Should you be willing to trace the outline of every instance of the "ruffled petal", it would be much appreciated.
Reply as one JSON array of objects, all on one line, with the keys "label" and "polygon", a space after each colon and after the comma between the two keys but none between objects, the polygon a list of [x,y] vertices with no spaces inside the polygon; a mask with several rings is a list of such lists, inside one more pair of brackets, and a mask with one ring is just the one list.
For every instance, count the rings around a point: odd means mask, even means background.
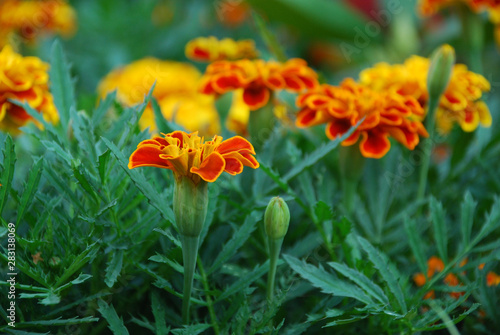
[{"label": "ruffled petal", "polygon": [[240,136],[236,136],[224,141],[217,147],[216,151],[223,155],[232,152],[237,152],[242,150],[246,150],[250,153],[255,154],[255,151],[253,146],[249,141],[244,138]]},{"label": "ruffled petal", "polygon": [[325,122],[331,118],[328,113],[322,110],[318,110],[307,108],[303,108],[297,115],[296,121],[295,123],[297,127],[301,128],[308,127],[320,124]]},{"label": "ruffled petal", "polygon": [[362,134],[362,139],[360,143],[360,149],[361,153],[364,157],[371,158],[380,158],[384,156],[388,152],[390,148],[390,142],[388,138],[389,133],[369,131],[363,131]]},{"label": "ruffled petal", "polygon": [[225,161],[221,154],[217,152],[213,152],[204,159],[199,168],[193,166],[190,171],[191,173],[199,175],[202,179],[208,182],[213,182],[221,175],[225,168]]},{"label": "ruffled petal", "polygon": [[173,169],[172,164],[167,160],[160,158],[160,156],[163,152],[159,148],[157,145],[151,144],[143,144],[141,143],[137,149],[133,152],[129,159],[128,169],[132,169],[138,167],[149,166],[169,169]]},{"label": "ruffled petal", "polygon": [[350,129],[351,125],[350,121],[347,119],[333,119],[327,124],[326,129],[326,134],[329,139],[333,140],[337,138],[338,137],[340,137]]},{"label": "ruffled petal", "polygon": [[243,95],[243,99],[245,103],[249,106],[251,110],[255,110],[265,106],[268,102],[270,96],[270,92],[266,87],[262,85],[263,86],[249,87],[244,89]]}]

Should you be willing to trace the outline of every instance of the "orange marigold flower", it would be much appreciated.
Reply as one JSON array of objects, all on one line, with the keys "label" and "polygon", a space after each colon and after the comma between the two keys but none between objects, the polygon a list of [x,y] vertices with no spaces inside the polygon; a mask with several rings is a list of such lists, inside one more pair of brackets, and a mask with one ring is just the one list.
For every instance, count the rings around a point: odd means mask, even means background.
[{"label": "orange marigold flower", "polygon": [[72,36],[76,30],[76,14],[74,10],[65,0],[26,1],[16,0],[5,0],[0,2],[0,26],[6,29],[17,32],[23,39],[32,40],[39,34],[43,32],[53,32],[58,33],[64,36]]},{"label": "orange marigold flower", "polygon": [[[461,285],[459,281],[457,276],[451,273],[450,273],[445,277],[444,282],[444,283],[451,287],[453,286],[457,286]],[[464,295],[464,292],[452,292],[448,294],[453,298],[457,299],[461,297],[460,296]]]},{"label": "orange marigold flower", "polygon": [[[102,97],[115,90],[117,91],[117,101],[126,106],[131,106],[141,103],[151,88],[155,84],[153,95],[157,100],[164,117],[180,125],[189,131],[198,131],[202,134],[212,136],[220,131],[219,115],[215,107],[213,97],[202,94],[197,91],[199,81],[201,74],[192,64],[169,61],[165,61],[153,58],[146,58],[134,62],[126,66],[113,70],[102,80],[98,87],[98,93]],[[156,126],[154,114],[152,108],[148,106],[139,121],[141,131],[149,127],[152,132],[156,132]]]},{"label": "orange marigold flower", "polygon": [[154,137],[150,140],[142,141],[130,157],[129,164],[129,169],[145,166],[150,166],[168,169],[172,170],[177,179],[188,177],[196,184],[203,180],[207,182],[214,182],[224,171],[232,175],[242,173],[244,165],[256,169],[260,165],[254,157],[255,153],[252,144],[242,137],[236,136],[224,141],[222,137],[215,135],[211,141],[204,142],[203,138],[198,136],[197,132],[189,134],[182,131],[176,131],[168,134],[162,134],[164,137]]},{"label": "orange marigold flower", "polygon": [[300,92],[314,87],[318,84],[317,79],[317,75],[312,69],[308,67],[306,62],[301,59],[291,59],[284,63],[272,61],[255,60],[253,61],[245,59],[233,62],[227,61],[214,62],[208,66],[206,72],[201,81],[201,92],[207,94],[218,95],[239,89],[243,89],[243,101],[253,110],[259,109],[268,103],[272,91],[286,89],[293,92]]},{"label": "orange marigold flower", "polygon": [[[441,99],[436,115],[437,127],[442,133],[449,133],[454,123],[458,123],[464,131],[469,132],[473,131],[480,125],[489,127],[492,121],[487,105],[481,99],[483,93],[490,90],[490,84],[484,77],[467,70],[466,66],[462,64],[456,64],[453,69],[449,84]],[[360,82],[365,85],[377,91],[390,91],[402,95],[409,95],[417,99],[422,107],[427,108],[428,96],[426,80],[430,64],[429,59],[417,56],[412,56],[403,64],[391,65],[384,63],[377,64],[372,68],[362,71],[360,75]]]},{"label": "orange marigold flower", "polygon": [[478,269],[481,270],[483,270],[485,265],[485,263],[482,263],[478,265]]},{"label": "orange marigold flower", "polygon": [[215,5],[218,18],[220,22],[229,27],[236,27],[242,24],[246,20],[250,13],[250,9],[248,4],[244,1],[240,0],[241,1],[220,1]]},{"label": "orange marigold flower", "polygon": [[487,282],[487,286],[496,286],[500,285],[500,275],[497,275],[495,272],[491,271],[487,274],[486,278]]},{"label": "orange marigold flower", "polygon": [[38,57],[24,57],[14,52],[10,46],[5,46],[0,53],[0,129],[7,130],[17,134],[19,127],[24,126],[32,118],[24,109],[9,102],[8,99],[17,100],[25,102],[42,114],[45,120],[51,123],[57,123],[60,119],[53,101],[53,97],[49,91],[49,77],[48,73],[49,65],[43,62]]},{"label": "orange marigold flower", "polygon": [[199,37],[188,42],[185,49],[186,57],[192,60],[208,62],[223,60],[235,60],[247,58],[254,58],[258,56],[258,53],[255,47],[255,44],[253,40],[244,40],[236,41],[229,38],[219,40],[215,37],[211,36],[209,37]]},{"label": "orange marigold flower", "polygon": [[390,92],[377,92],[351,79],[346,79],[338,86],[322,85],[299,96],[296,103],[300,110],[297,116],[296,125],[300,127],[308,127],[327,122],[326,133],[330,139],[334,139],[344,134],[354,125],[364,117],[364,120],[351,136],[341,143],[345,146],[355,145],[361,137],[359,147],[363,156],[370,158],[381,158],[389,151],[390,147],[389,135],[412,151],[419,142],[419,136],[428,136],[427,132],[421,122],[424,112],[417,100],[410,96],[403,96]]},{"label": "orange marigold flower", "polygon": [[428,267],[427,277],[430,278],[436,273],[439,272],[443,271],[444,267],[445,267],[443,261],[439,258],[435,256],[432,256],[428,261],[427,263]]},{"label": "orange marigold flower", "polygon": [[436,13],[443,8],[455,4],[462,2],[462,0],[419,0],[418,5],[419,12],[423,15],[426,16],[432,15]]}]

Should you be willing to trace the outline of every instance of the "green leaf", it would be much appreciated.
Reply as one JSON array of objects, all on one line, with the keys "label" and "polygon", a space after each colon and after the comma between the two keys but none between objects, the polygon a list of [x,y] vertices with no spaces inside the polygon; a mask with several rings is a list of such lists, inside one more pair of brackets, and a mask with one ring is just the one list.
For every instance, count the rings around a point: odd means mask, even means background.
[{"label": "green leaf", "polygon": [[335,277],[333,274],[327,272],[322,268],[316,267],[289,255],[283,255],[285,260],[295,272],[308,281],[315,287],[320,288],[322,292],[336,296],[347,297],[353,298],[368,305],[370,305],[374,303],[371,298],[364,293],[359,287]]},{"label": "green leaf", "polygon": [[388,285],[389,289],[397,300],[399,306],[401,311],[405,314],[407,313],[407,308],[403,293],[398,281],[399,275],[395,273],[393,266],[391,266],[387,257],[387,256],[376,249],[365,239],[358,236],[357,239],[363,249],[367,254],[369,259],[379,271],[379,273],[384,280]]},{"label": "green leaf", "polygon": [[279,42],[277,40],[274,34],[271,33],[261,15],[260,15],[253,11],[253,18],[256,25],[259,31],[260,35],[266,44],[266,45],[269,50],[279,62],[286,62],[287,58],[283,49]]},{"label": "green leaf", "polygon": [[19,206],[18,213],[16,221],[16,225],[20,223],[24,216],[32,201],[37,190],[38,186],[41,176],[43,168],[43,159],[38,159],[33,165],[30,171],[26,185],[23,192]]},{"label": "green leaf", "polygon": [[128,161],[120,150],[116,147],[117,146],[102,136],[102,139],[111,151],[118,161],[119,165],[122,167],[132,180],[136,186],[144,195],[148,199],[150,204],[159,210],[163,217],[171,223],[175,222],[174,216],[173,212],[171,208],[165,205],[166,201],[163,201],[162,198],[145,179],[144,175],[140,174],[138,170],[128,168]]},{"label": "green leaf", "polygon": [[129,334],[128,329],[124,326],[123,321],[117,314],[113,306],[114,305],[109,305],[100,298],[98,301],[98,310],[108,323],[108,327],[112,332],[113,334],[120,335],[125,335]]},{"label": "green leaf", "polygon": [[257,216],[259,213],[254,211],[246,217],[245,221],[241,227],[233,234],[231,238],[223,247],[221,251],[211,266],[207,271],[208,275],[212,273],[229,260],[245,242],[256,228],[256,224],[259,219]]},{"label": "green leaf", "polygon": [[60,42],[56,40],[52,46],[51,55],[51,65],[49,73],[50,77],[50,87],[54,98],[54,102],[59,113],[61,121],[61,124],[66,131],[68,127],[70,118],[70,109],[76,109],[75,102],[74,89],[70,74],[70,69],[68,65]]},{"label": "green leaf", "polygon": [[469,191],[467,191],[464,197],[464,200],[461,205],[461,229],[462,239],[464,247],[468,246],[470,242],[472,234],[472,229],[473,223],[474,213],[477,203],[473,199]]},{"label": "green leaf", "polygon": [[15,147],[11,137],[8,134],[5,141],[5,145],[3,151],[2,172],[0,176],[0,214],[2,213],[8,197],[8,195],[12,186],[12,181],[14,173],[16,158],[15,151]]},{"label": "green leaf", "polygon": [[490,211],[487,215],[485,224],[481,228],[481,229],[474,239],[473,244],[475,245],[481,241],[485,237],[489,235],[493,230],[497,229],[500,223],[500,199],[495,196],[494,202]]},{"label": "green leaf", "polygon": [[434,235],[439,255],[445,264],[448,262],[447,247],[447,230],[445,216],[445,212],[443,207],[441,203],[437,201],[433,196],[430,200],[430,205],[432,222],[434,230]]},{"label": "green leaf", "polygon": [[121,272],[122,268],[124,252],[123,249],[117,249],[119,250],[115,250],[110,260],[107,265],[105,278],[105,282],[107,286],[111,288],[116,283],[117,279]]},{"label": "green leaf", "polygon": [[77,271],[87,263],[93,259],[97,253],[99,249],[99,245],[95,242],[89,246],[75,258],[69,268],[66,269],[62,276],[60,276],[54,286],[56,287],[60,286],[70,277]]},{"label": "green leaf", "polygon": [[199,323],[199,324],[187,326],[184,326],[184,328],[174,329],[170,331],[175,335],[196,335],[200,334],[212,326],[209,324]]},{"label": "green leaf", "polygon": [[328,206],[325,202],[321,201],[318,201],[315,206],[314,208],[315,214],[318,220],[318,222],[324,222],[322,221],[332,220],[334,217],[333,212],[330,206]]},{"label": "green leaf", "polygon": [[79,161],[72,161],[71,164],[74,177],[76,178],[82,188],[90,195],[92,200],[97,203],[98,201],[98,197],[95,189],[89,181],[90,178],[88,174],[80,163]]},{"label": "green leaf", "polygon": [[425,273],[427,268],[426,263],[426,259],[423,251],[425,246],[418,231],[417,232],[416,223],[414,219],[407,217],[405,217],[404,221],[404,225],[410,246],[414,255],[420,270],[423,273]]},{"label": "green leaf", "polygon": [[269,268],[269,261],[266,261],[265,263],[258,266],[248,273],[246,273],[239,279],[231,285],[225,289],[224,289],[222,294],[216,299],[216,302],[222,301],[231,296],[239,292],[241,292],[247,288],[255,281],[260,278],[266,273],[268,272]]},{"label": "green leaf", "polygon": [[107,180],[107,172],[109,159],[111,152],[108,148],[104,153],[99,156],[98,161],[98,166],[99,174],[101,181],[102,184],[105,184]]},{"label": "green leaf", "polygon": [[328,264],[343,275],[351,280],[356,284],[362,288],[365,292],[380,302],[385,305],[389,305],[389,301],[387,297],[384,293],[382,289],[363,274],[356,269],[352,269],[343,264],[330,262]]},{"label": "green leaf", "polygon": [[155,334],[158,335],[167,335],[169,332],[169,330],[166,323],[165,316],[165,310],[162,305],[159,297],[158,294],[153,293],[151,294],[152,310],[155,321],[155,327],[156,331]]},{"label": "green leaf", "polygon": [[[272,22],[281,22],[286,24],[301,32],[305,35],[317,38],[336,38],[351,41],[360,34],[367,36],[365,29],[365,21],[360,14],[351,9],[340,1],[316,0],[275,0],[271,1],[261,0],[248,0],[249,4],[256,9],[260,10]],[[380,34],[373,36],[373,32],[370,36],[370,41],[379,41],[381,38]]]},{"label": "green leaf", "polygon": [[39,141],[46,147],[46,149],[54,152],[61,158],[69,165],[71,165],[72,157],[71,153],[68,152],[64,149],[57,143],[54,141],[44,140]]},{"label": "green leaf", "polygon": [[44,326],[56,326],[71,325],[82,324],[92,322],[97,322],[100,318],[95,318],[90,316],[82,318],[73,317],[75,318],[65,319],[59,318],[52,320],[40,320],[21,322],[16,322],[16,328],[28,328]]},{"label": "green leaf", "polygon": [[98,106],[93,113],[91,121],[94,128],[97,128],[98,125],[104,117],[107,112],[111,107],[116,98],[116,91],[113,91],[113,92],[107,95],[104,100],[100,100]]},{"label": "green leaf", "polygon": [[155,118],[155,121],[157,128],[160,132],[167,133],[173,132],[175,130],[168,120],[165,119],[163,115],[160,107],[156,99],[152,97],[151,102]]}]

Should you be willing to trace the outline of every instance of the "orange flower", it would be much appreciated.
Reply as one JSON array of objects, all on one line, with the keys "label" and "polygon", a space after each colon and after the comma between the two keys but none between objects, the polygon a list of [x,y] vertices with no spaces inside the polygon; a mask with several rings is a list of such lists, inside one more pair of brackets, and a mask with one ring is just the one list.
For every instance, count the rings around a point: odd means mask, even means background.
[{"label": "orange flower", "polygon": [[6,29],[17,32],[23,38],[27,40],[32,40],[38,35],[43,32],[55,32],[67,36],[73,35],[76,29],[76,14],[74,10],[65,0],[26,1],[14,0],[5,0],[0,2],[0,26]]},{"label": "orange flower", "polygon": [[489,271],[486,277],[487,282],[487,286],[496,286],[500,285],[500,275],[497,275],[495,272]]},{"label": "orange flower", "polygon": [[246,59],[232,62],[228,61],[214,62],[208,66],[205,74],[202,79],[201,92],[207,94],[219,95],[238,89],[243,89],[243,101],[253,110],[259,109],[268,103],[272,91],[286,89],[293,92],[300,92],[314,87],[318,84],[317,79],[317,75],[312,69],[308,67],[306,62],[301,59],[292,59],[284,63],[280,63],[273,61],[266,62],[262,60],[257,60],[251,61]]},{"label": "orange flower", "polygon": [[[462,64],[457,64],[453,68],[449,84],[441,99],[436,114],[437,128],[443,133],[449,133],[454,123],[458,123],[464,131],[469,132],[474,131],[480,124],[486,127],[491,126],[491,116],[485,103],[480,100],[483,93],[490,90],[490,84],[484,77],[467,70],[466,66]],[[418,100],[422,107],[426,108],[428,103],[427,76],[430,64],[429,59],[413,55],[402,64],[390,65],[386,63],[380,63],[369,69],[362,71],[360,75],[360,82],[365,85],[377,91],[389,91],[404,96],[409,95]]]},{"label": "orange flower", "polygon": [[150,166],[169,169],[173,171],[177,179],[187,177],[197,184],[202,180],[213,183],[224,171],[232,175],[242,173],[244,165],[255,169],[260,165],[253,156],[255,152],[253,146],[244,138],[236,136],[224,141],[220,136],[215,135],[211,141],[204,142],[202,138],[198,136],[197,132],[189,134],[182,131],[176,131],[165,135],[141,142],[130,157],[128,169],[145,166]]},{"label": "orange flower", "polygon": [[33,108],[42,113],[45,120],[52,123],[57,123],[59,120],[59,116],[53,102],[53,98],[49,91],[48,85],[49,81],[48,71],[49,65],[43,62],[39,58],[33,57],[24,57],[14,52],[10,46],[5,46],[0,53],[0,129],[8,130],[14,133],[18,133],[18,128],[23,126],[32,119],[23,108],[15,105],[7,100],[10,99],[26,102]]},{"label": "orange flower", "polygon": [[234,60],[248,58],[255,58],[258,54],[253,40],[243,40],[237,41],[227,38],[219,40],[215,37],[211,36],[209,37],[200,37],[188,42],[185,49],[186,57],[192,60],[207,62],[210,62],[222,60]]},{"label": "orange flower", "polygon": [[297,98],[296,104],[301,109],[297,115],[296,126],[301,127],[308,127],[327,122],[326,133],[331,140],[341,136],[365,116],[365,119],[350,137],[343,141],[342,145],[347,146],[354,145],[361,138],[359,147],[363,156],[371,158],[381,158],[390,150],[389,136],[391,136],[411,150],[413,150],[419,142],[419,136],[429,136],[420,120],[424,112],[417,100],[410,96],[403,96],[390,92],[377,92],[350,79],[346,79],[339,86],[323,85],[307,92]]},{"label": "orange flower", "polygon": [[[435,274],[444,270],[444,264],[442,260],[436,256],[432,256],[427,263],[427,278],[423,273],[418,273],[413,276],[413,280],[418,287],[423,287],[427,280],[428,279],[432,278]],[[457,286],[461,285],[458,278],[455,274],[449,273],[444,279],[443,281],[446,285],[451,286]],[[433,289],[425,294],[424,299],[435,299],[435,293]],[[451,292],[449,295],[454,298],[457,299],[465,293],[463,292]],[[461,267],[467,263],[467,259],[463,259],[459,266]]]},{"label": "orange flower", "polygon": [[215,4],[218,20],[223,24],[229,27],[236,27],[242,24],[246,20],[250,13],[250,9],[248,4],[241,0],[239,1],[220,1]]}]

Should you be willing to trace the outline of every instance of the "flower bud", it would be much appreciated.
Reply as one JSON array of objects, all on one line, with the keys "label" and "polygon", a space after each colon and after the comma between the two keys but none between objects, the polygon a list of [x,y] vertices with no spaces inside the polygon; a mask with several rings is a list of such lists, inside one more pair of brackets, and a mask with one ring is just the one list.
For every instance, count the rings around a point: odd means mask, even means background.
[{"label": "flower bud", "polygon": [[286,203],[282,198],[278,197],[273,197],[270,201],[266,209],[264,218],[265,224],[265,231],[269,238],[274,239],[282,239],[286,235],[289,225],[290,218],[290,214],[289,209]]},{"label": "flower bud", "polygon": [[453,70],[453,66],[455,62],[455,51],[450,45],[446,44],[435,51],[431,57],[431,62],[428,74],[427,81],[428,90],[430,99],[438,99],[443,94],[447,87]]},{"label": "flower bud", "polygon": [[181,235],[192,237],[196,237],[200,235],[207,214],[208,196],[208,184],[203,180],[195,184],[189,177],[182,177],[177,179],[176,178],[173,203],[174,213],[178,230]]},{"label": "flower bud", "polygon": [[55,256],[53,257],[51,257],[48,262],[51,267],[55,267],[59,265],[61,263],[61,259],[59,257]]}]

